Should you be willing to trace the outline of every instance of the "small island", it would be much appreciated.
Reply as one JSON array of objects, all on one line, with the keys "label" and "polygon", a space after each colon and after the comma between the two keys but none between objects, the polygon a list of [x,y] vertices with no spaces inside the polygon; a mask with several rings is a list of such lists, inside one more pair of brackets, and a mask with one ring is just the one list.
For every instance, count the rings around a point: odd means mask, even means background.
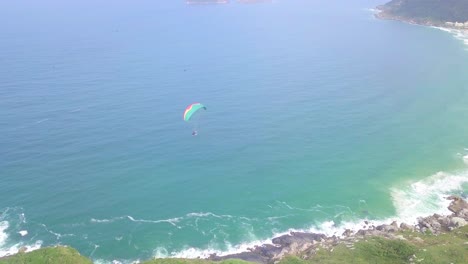
[{"label": "small island", "polygon": [[452,0],[448,1],[432,0],[393,0],[385,4],[378,6],[377,9],[380,12],[376,14],[377,18],[403,21],[414,24],[446,28],[458,30],[468,31],[468,1],[464,0]]}]

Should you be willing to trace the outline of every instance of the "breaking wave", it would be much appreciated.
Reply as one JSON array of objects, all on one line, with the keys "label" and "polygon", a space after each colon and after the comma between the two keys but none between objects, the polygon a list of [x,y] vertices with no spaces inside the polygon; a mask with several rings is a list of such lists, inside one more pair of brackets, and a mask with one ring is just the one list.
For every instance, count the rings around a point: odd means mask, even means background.
[{"label": "breaking wave", "polygon": [[[437,27],[433,26],[432,28],[438,29],[449,33],[453,35],[455,38],[461,40],[467,47],[468,45],[468,30],[456,29],[441,27]],[[468,48],[467,49],[468,51]]]},{"label": "breaking wave", "polygon": [[[191,212],[179,217],[164,219],[144,219],[129,215],[101,219],[91,218],[87,223],[95,227],[123,221],[148,224],[168,224],[174,227],[174,231],[166,232],[171,235],[179,230],[189,229],[197,233],[207,241],[203,247],[185,246],[165,247],[166,244],[155,246],[150,254],[155,258],[206,258],[214,254],[221,256],[239,253],[263,244],[272,244],[272,238],[293,232],[303,232],[322,233],[328,236],[341,236],[346,229],[357,231],[393,221],[402,222],[412,224],[416,223],[418,217],[425,216],[435,213],[442,214],[449,214],[447,207],[450,202],[446,197],[452,194],[462,194],[466,193],[468,182],[468,169],[453,173],[439,172],[423,179],[401,183],[389,189],[389,195],[396,213],[392,217],[380,218],[360,215],[348,207],[340,205],[331,206],[315,205],[305,208],[298,207],[283,201],[275,201],[267,205],[272,214],[264,218],[251,218],[211,212]],[[63,238],[76,235],[56,232],[44,224],[36,224],[42,231],[38,233],[32,229],[28,229],[27,220],[22,208],[8,208],[0,214],[0,257],[17,253],[20,249],[28,251],[39,249],[46,241],[47,246],[64,243]],[[300,229],[279,229],[291,219],[304,217],[304,215],[319,216],[326,221],[315,223]],[[98,258],[95,263],[136,263],[137,260],[107,260],[99,259],[99,251],[103,248],[87,237],[92,247],[86,256]],[[244,230],[242,235],[233,238],[232,230],[224,228],[238,226]],[[112,236],[112,240],[118,243],[128,238],[123,234],[118,232]],[[465,162],[467,157],[466,153],[457,157]],[[360,206],[367,206],[366,200],[359,200]],[[263,235],[259,235],[259,227],[264,228]],[[133,243],[130,239],[124,243]],[[239,243],[235,243],[231,241],[244,241]],[[36,233],[39,239],[35,240]]]},{"label": "breaking wave", "polygon": [[[157,247],[153,252],[153,258],[206,258],[214,254],[222,256],[243,252],[253,247],[265,244],[272,244],[272,238],[293,232],[303,232],[322,233],[328,236],[341,236],[346,229],[356,232],[360,229],[366,229],[383,224],[388,224],[393,221],[400,223],[404,222],[410,224],[415,224],[418,217],[430,215],[434,213],[443,214],[451,214],[447,208],[450,202],[446,197],[453,194],[461,194],[467,189],[468,181],[468,171],[462,171],[458,173],[453,173],[439,172],[424,179],[407,183],[402,187],[395,187],[390,189],[390,195],[397,214],[389,218],[375,219],[360,218],[353,221],[344,221],[339,223],[332,220],[325,221],[305,229],[290,229],[283,232],[277,232],[271,238],[248,241],[237,245],[233,245],[226,241],[224,245],[215,245],[209,246],[205,249],[188,246],[178,251],[171,251],[163,247]],[[310,209],[298,208],[291,206],[284,202],[278,202],[292,210],[312,210],[319,211],[322,206],[318,205]],[[270,220],[276,220],[281,217],[270,217]]]}]

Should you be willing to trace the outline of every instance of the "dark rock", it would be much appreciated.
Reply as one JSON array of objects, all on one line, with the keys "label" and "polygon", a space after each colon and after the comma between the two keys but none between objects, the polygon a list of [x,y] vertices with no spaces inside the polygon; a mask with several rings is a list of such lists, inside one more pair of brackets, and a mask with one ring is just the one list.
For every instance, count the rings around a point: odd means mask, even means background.
[{"label": "dark rock", "polygon": [[400,225],[400,229],[405,230],[413,230],[416,229],[412,226],[405,223],[401,223]]},{"label": "dark rock", "polygon": [[450,218],[448,217],[440,217],[442,218],[438,218],[440,219],[438,220],[441,225],[441,228],[444,230],[448,230],[448,228],[450,225]]},{"label": "dark rock", "polygon": [[[376,230],[384,232],[394,232],[398,230],[398,225],[394,225],[393,226],[393,222],[391,225],[380,225],[376,227]],[[396,224],[396,222],[394,223]]]},{"label": "dark rock", "polygon": [[346,229],[343,233],[342,236],[347,237],[351,236],[353,233],[350,229]]},{"label": "dark rock", "polygon": [[466,220],[468,220],[468,209],[463,209],[459,211],[456,215],[459,217],[461,217],[465,219]]},{"label": "dark rock", "polygon": [[363,229],[359,230],[356,234],[358,236],[374,236],[382,234],[382,232],[378,230],[364,230]]},{"label": "dark rock", "polygon": [[436,215],[427,217],[423,218],[418,218],[418,226],[422,232],[430,231],[431,233],[438,234],[443,231],[447,229],[446,225],[447,223],[442,216]]},{"label": "dark rock", "polygon": [[256,248],[252,251],[262,256],[269,257],[267,258],[272,258],[276,256],[281,253],[282,249],[282,247],[278,247],[273,245],[261,245],[263,246],[255,247]]},{"label": "dark rock", "polygon": [[[313,257],[319,249],[332,251],[335,245],[344,244],[349,248],[353,248],[354,243],[366,236],[379,236],[394,239],[404,239],[404,237],[393,232],[400,230],[408,230],[424,232],[429,232],[435,234],[454,229],[468,224],[468,203],[459,197],[454,196],[446,198],[453,200],[450,205],[449,209],[454,213],[450,216],[443,216],[436,214],[426,217],[417,219],[417,225],[413,226],[402,222],[399,226],[395,220],[390,224],[385,224],[377,226],[373,225],[367,221],[363,221],[369,229],[364,228],[354,234],[350,229],[346,229],[343,233],[341,239],[335,236],[328,237],[323,234],[308,233],[300,232],[294,232],[274,238],[271,244],[266,244],[252,248],[245,252],[220,257],[215,255],[209,257],[210,260],[218,261],[232,258],[264,264],[271,264],[279,262],[285,255],[295,255],[307,259]],[[415,240],[420,239],[416,237]]]},{"label": "dark rock", "polygon": [[368,230],[365,230],[361,229],[357,231],[356,234],[356,235],[361,236],[365,236],[368,232]]},{"label": "dark rock", "polygon": [[464,209],[467,209],[468,211],[468,203],[464,200],[461,198],[457,196],[450,196],[445,199],[450,200],[452,200],[451,204],[449,205],[448,209],[456,215],[461,211]]},{"label": "dark rock", "polygon": [[327,237],[323,234],[307,233],[299,232],[291,232],[290,234],[281,236],[273,239],[272,242],[277,245],[284,246],[288,246],[294,243],[303,243],[315,241],[320,241],[326,238]]}]

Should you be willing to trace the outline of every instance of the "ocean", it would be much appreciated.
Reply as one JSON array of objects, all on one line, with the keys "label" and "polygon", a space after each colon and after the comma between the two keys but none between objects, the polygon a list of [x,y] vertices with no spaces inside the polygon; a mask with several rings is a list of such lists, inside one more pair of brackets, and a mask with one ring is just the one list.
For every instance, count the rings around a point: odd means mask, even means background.
[{"label": "ocean", "polygon": [[[62,1],[46,0],[41,2],[1,1],[0,9],[0,256],[12,254],[25,247],[29,250],[56,245],[70,245],[98,263],[129,263],[154,257],[205,257],[212,253],[227,254],[269,241],[276,236],[292,230],[299,230],[340,235],[345,228],[359,228],[363,221],[414,221],[418,216],[447,212],[445,196],[451,194],[466,196],[468,189],[468,37],[432,28],[374,19],[372,8],[384,2],[372,0],[342,1],[277,0],[252,4],[241,3],[188,5],[183,1]],[[208,107],[196,125],[198,136],[191,136],[193,125],[181,119],[186,106],[196,101]]]}]

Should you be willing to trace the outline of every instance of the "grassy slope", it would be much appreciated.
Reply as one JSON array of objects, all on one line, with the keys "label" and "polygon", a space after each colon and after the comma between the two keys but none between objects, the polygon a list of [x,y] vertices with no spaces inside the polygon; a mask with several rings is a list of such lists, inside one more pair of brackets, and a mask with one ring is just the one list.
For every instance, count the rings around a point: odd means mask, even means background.
[{"label": "grassy slope", "polygon": [[[352,247],[348,247],[343,244],[337,246],[331,250],[322,249],[312,258],[303,260],[303,256],[289,256],[282,260],[279,264],[314,264],[318,263],[323,264],[349,264],[372,263],[386,264],[409,263],[468,263],[468,225],[446,234],[436,236],[429,234],[425,234],[414,232],[404,232],[398,233],[405,239],[399,239],[391,240],[379,237],[365,238],[367,239],[355,243]],[[28,253],[22,253],[6,258],[0,259],[0,264],[17,264],[22,263],[43,264],[88,264],[92,262],[88,259],[80,255],[77,251],[68,247],[58,247],[54,248],[46,248]],[[218,263],[221,264],[247,264],[248,262],[237,260],[226,260],[222,262],[217,262],[195,259],[191,260],[185,259],[156,259],[143,262],[142,264],[210,264]]]},{"label": "grassy slope", "polygon": [[80,255],[78,251],[72,248],[68,247],[55,247],[51,248],[45,248],[31,252],[27,253],[20,253],[13,256],[0,259],[0,264],[91,264],[92,261]]},{"label": "grassy slope", "polygon": [[203,260],[197,260],[199,259],[194,260],[180,259],[156,259],[154,260],[146,261],[141,264],[215,264],[213,263],[220,264],[248,264],[251,262],[247,262],[240,260],[225,260],[221,262],[215,262]]},{"label": "grassy slope", "polygon": [[282,260],[280,264],[312,264],[319,263],[323,264],[332,263],[337,264],[344,263],[380,263],[384,264],[409,263],[412,257],[414,263],[432,263],[436,264],[443,263],[468,263],[468,225],[450,233],[437,236],[429,234],[414,233],[412,232],[401,233],[406,240],[390,240],[378,237],[370,238],[358,242],[354,245],[354,249],[341,245],[334,248],[332,252],[328,250],[320,250],[314,258],[307,260],[303,260],[296,256],[291,256]]}]

